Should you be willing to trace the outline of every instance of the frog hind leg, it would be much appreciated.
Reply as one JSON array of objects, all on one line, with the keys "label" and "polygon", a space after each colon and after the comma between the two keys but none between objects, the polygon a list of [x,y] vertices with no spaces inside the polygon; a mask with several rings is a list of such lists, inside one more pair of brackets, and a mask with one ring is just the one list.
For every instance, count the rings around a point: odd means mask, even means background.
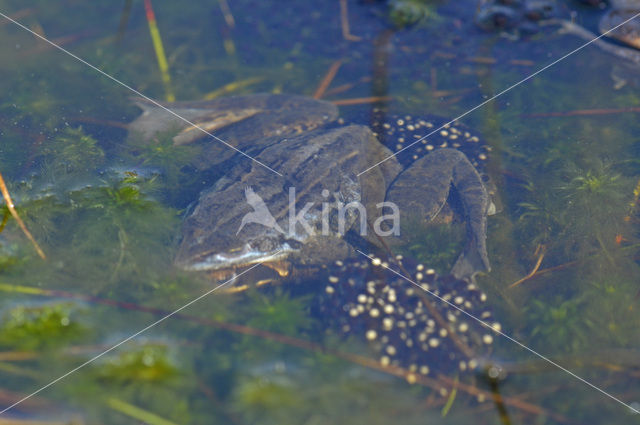
[{"label": "frog hind leg", "polygon": [[454,168],[453,183],[460,196],[464,209],[467,226],[467,242],[464,250],[452,268],[451,273],[457,278],[473,281],[476,272],[489,272],[491,268],[486,248],[487,217],[492,206],[488,192],[478,172],[464,155],[459,152],[461,159]]},{"label": "frog hind leg", "polygon": [[429,221],[433,220],[445,205],[452,187],[458,192],[463,208],[467,230],[467,240],[463,251],[450,271],[456,278],[472,281],[478,272],[491,270],[486,249],[486,239],[487,217],[490,205],[490,199],[481,177],[475,168],[463,153],[454,149],[439,149],[414,162],[412,166],[400,174],[388,190],[386,200]]}]

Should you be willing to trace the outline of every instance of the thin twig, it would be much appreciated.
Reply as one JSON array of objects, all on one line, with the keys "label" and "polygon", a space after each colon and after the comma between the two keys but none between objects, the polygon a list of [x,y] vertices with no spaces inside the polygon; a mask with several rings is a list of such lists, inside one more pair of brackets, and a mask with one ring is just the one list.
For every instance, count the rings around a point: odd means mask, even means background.
[{"label": "thin twig", "polygon": [[538,271],[545,255],[546,249],[544,245],[537,245],[536,253],[540,252],[536,263],[534,267],[529,274],[508,286],[509,288],[513,288],[519,285],[529,279],[533,277]]},{"label": "thin twig", "polygon": [[133,0],[125,0],[125,4],[123,5],[123,9],[121,13],[120,20],[117,31],[116,36],[116,43],[120,43],[123,40],[125,33],[127,27],[130,19],[130,15],[133,3]]},{"label": "thin twig", "polygon": [[338,106],[344,106],[362,104],[366,104],[378,102],[383,102],[392,100],[392,96],[376,96],[372,97],[368,97],[347,99],[335,100],[331,102]]},{"label": "thin twig", "polygon": [[314,99],[319,99],[323,97],[327,89],[335,77],[339,69],[342,64],[342,60],[337,60],[332,64],[324,77],[315,92],[313,96]]},{"label": "thin twig", "polygon": [[229,28],[233,29],[235,26],[235,20],[233,16],[227,0],[218,0],[219,2],[220,9],[222,13],[226,23]]},{"label": "thin twig", "polygon": [[[544,269],[539,270],[531,277],[537,277],[541,275],[564,269],[590,260],[596,257],[601,254],[596,254],[594,255],[577,260],[570,261],[566,263]],[[640,244],[633,244],[620,249],[620,251],[629,251],[636,250],[640,245]]]},{"label": "thin twig", "polygon": [[340,4],[340,13],[342,34],[345,39],[351,41],[360,41],[362,38],[351,34],[350,29],[348,13],[347,0],[339,0]]},{"label": "thin twig", "polygon": [[[32,15],[35,11],[35,9],[31,8],[25,8],[27,9],[22,9],[17,11],[10,15],[11,18],[16,20]],[[10,22],[9,21],[3,20],[4,21],[0,22],[0,27],[1,27],[5,25]]]},{"label": "thin twig", "polygon": [[608,108],[588,109],[576,110],[560,112],[553,112],[541,113],[525,114],[521,116],[528,118],[531,117],[555,117],[578,116],[586,116],[599,115],[616,114],[632,112],[640,112],[640,107],[627,107],[623,108]]},{"label": "thin twig", "polygon": [[365,76],[353,83],[348,83],[340,85],[326,91],[324,95],[326,96],[339,94],[349,90],[359,84],[366,83],[370,82],[373,79],[369,76]]},{"label": "thin twig", "polygon": [[14,207],[14,204],[11,198],[8,190],[2,175],[0,172],[0,189],[8,209],[11,214],[17,222],[23,232],[32,243],[39,256],[43,259],[47,259],[44,253],[35,240],[18,214]]}]

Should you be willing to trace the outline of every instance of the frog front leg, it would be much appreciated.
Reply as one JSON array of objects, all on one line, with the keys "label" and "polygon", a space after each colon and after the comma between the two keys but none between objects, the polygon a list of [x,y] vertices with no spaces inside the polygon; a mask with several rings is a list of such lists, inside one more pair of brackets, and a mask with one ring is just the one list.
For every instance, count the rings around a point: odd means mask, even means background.
[{"label": "frog front leg", "polygon": [[387,191],[386,201],[396,203],[399,208],[428,221],[433,220],[445,205],[452,187],[457,191],[462,204],[467,230],[467,239],[464,250],[450,272],[458,279],[472,280],[477,272],[491,270],[486,249],[487,216],[490,204],[489,196],[481,177],[475,168],[461,151],[450,149],[439,149],[414,162],[411,166],[400,174]]}]

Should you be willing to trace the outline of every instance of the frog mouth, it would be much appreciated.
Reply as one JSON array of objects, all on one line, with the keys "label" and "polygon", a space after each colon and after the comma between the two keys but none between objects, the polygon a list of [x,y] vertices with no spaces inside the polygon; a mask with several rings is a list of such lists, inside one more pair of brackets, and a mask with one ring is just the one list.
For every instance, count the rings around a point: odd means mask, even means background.
[{"label": "frog mouth", "polygon": [[265,251],[251,247],[251,244],[246,244],[241,248],[226,252],[204,253],[183,261],[177,260],[176,264],[181,268],[188,271],[193,271],[206,272],[208,276],[220,280],[232,278],[237,275],[244,272],[258,264],[261,264],[273,270],[277,271],[280,276],[288,276],[289,266],[285,259],[295,250],[289,244],[285,243],[276,250]]}]

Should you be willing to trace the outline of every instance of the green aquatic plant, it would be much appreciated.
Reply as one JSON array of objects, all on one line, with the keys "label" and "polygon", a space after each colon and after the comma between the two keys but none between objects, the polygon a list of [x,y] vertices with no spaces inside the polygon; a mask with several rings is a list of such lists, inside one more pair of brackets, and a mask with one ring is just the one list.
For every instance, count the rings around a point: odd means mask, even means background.
[{"label": "green aquatic plant", "polygon": [[201,147],[193,144],[174,145],[173,138],[177,132],[169,131],[154,137],[153,141],[143,142],[133,139],[124,154],[132,160],[138,162],[144,167],[149,167],[158,171],[158,179],[164,187],[164,195],[166,199],[172,202],[177,198],[183,198],[186,189],[193,187],[200,188],[197,183],[201,178],[200,174],[190,165],[193,159],[201,153]]},{"label": "green aquatic plant", "polygon": [[17,243],[10,243],[4,240],[0,240],[0,273],[15,269],[22,265],[26,262],[25,255],[21,250]]},{"label": "green aquatic plant", "polygon": [[445,225],[422,225],[415,223],[408,223],[402,226],[401,232],[402,244],[400,247],[392,249],[394,254],[401,254],[437,270],[440,273],[445,273],[449,271],[455,262],[459,254],[462,250],[465,238],[465,226],[460,223]]},{"label": "green aquatic plant", "polygon": [[[90,208],[95,208],[102,209],[109,215],[116,217],[120,215],[125,215],[141,211],[145,211],[153,208],[154,202],[148,195],[155,187],[156,175],[146,178],[133,171],[126,171],[120,178],[103,186],[98,188],[95,194],[88,193],[89,195],[86,199],[95,202],[89,205]],[[96,195],[92,200],[91,195]]]},{"label": "green aquatic plant", "polygon": [[99,274],[105,281],[112,281],[121,276],[139,285],[149,280],[157,280],[151,271],[161,272],[153,263],[161,260],[163,254],[168,255],[168,251],[172,244],[174,229],[177,224],[177,213],[174,209],[164,206],[148,194],[156,189],[155,176],[144,177],[132,172],[125,172],[124,176],[101,187],[89,188],[70,195],[71,201],[76,207],[74,216],[68,221],[63,222],[59,230],[72,229],[65,241],[66,248],[74,252],[73,258],[78,258],[77,267],[86,273]]},{"label": "green aquatic plant", "polygon": [[82,128],[65,127],[62,131],[46,143],[42,145],[40,152],[40,160],[44,163],[45,173],[52,174],[57,178],[71,174],[77,176],[92,172],[103,164],[105,156],[103,151],[99,146],[97,141],[92,137],[86,134]]},{"label": "green aquatic plant", "polygon": [[557,296],[551,299],[543,299],[535,298],[528,301],[525,308],[530,326],[530,342],[536,346],[544,346],[547,352],[568,353],[578,352],[589,347],[592,332],[598,328],[585,312],[585,300],[578,297],[567,299]]},{"label": "green aquatic plant", "polygon": [[562,219],[571,232],[570,236],[576,245],[582,249],[587,249],[596,247],[612,261],[610,250],[615,248],[615,236],[620,233],[625,226],[624,218],[628,211],[628,207],[632,194],[631,182],[615,171],[615,164],[597,161],[581,168],[572,163],[566,167],[565,176],[565,182],[558,187],[559,191],[564,195],[565,205],[561,215]]},{"label": "green aquatic plant", "polygon": [[435,11],[438,1],[430,0],[391,0],[389,3],[389,18],[393,25],[398,28],[404,28],[412,25],[424,23],[437,18],[436,11]]},{"label": "green aquatic plant", "polygon": [[[418,400],[424,400],[425,395],[420,386],[407,387],[407,383],[400,379],[390,379],[351,363],[333,359],[329,364],[316,355],[295,361],[278,359],[262,363],[252,368],[243,368],[231,395],[229,403],[239,417],[247,423],[274,424],[321,423],[347,423],[357,425],[381,425],[391,423],[415,424],[426,423],[443,423],[436,409],[414,409]],[[454,405],[447,418],[452,423],[459,423],[450,416],[455,416],[458,405]]]},{"label": "green aquatic plant", "polygon": [[55,96],[53,87],[55,83],[49,74],[38,72],[32,73],[16,73],[17,78],[10,79],[11,89],[5,86],[3,92],[7,94],[0,103],[0,110],[2,117],[10,118],[15,126],[19,124],[21,128],[47,130],[54,129],[59,122],[59,108],[61,103],[60,98]]},{"label": "green aquatic plant", "polygon": [[[162,276],[167,267],[176,227],[179,221],[177,210],[164,205],[152,196],[161,192],[156,175],[143,175],[133,171],[104,173],[102,181],[95,179],[93,183],[67,190],[60,189],[50,193],[30,195],[28,188],[20,189],[21,198],[18,209],[35,238],[52,259],[50,263],[31,262],[32,267],[29,271],[31,281],[39,276],[47,282],[68,282],[73,275],[74,284],[93,291],[98,291],[109,282],[133,283],[137,286],[156,285],[160,282],[171,284],[172,280]],[[11,221],[5,231],[15,233],[16,226]],[[95,283],[87,288],[82,282],[87,280]]]},{"label": "green aquatic plant", "polygon": [[309,317],[308,308],[308,304],[311,296],[294,297],[287,293],[282,287],[278,287],[274,290],[266,294],[259,291],[250,291],[248,295],[250,301],[246,308],[250,314],[250,318],[247,323],[249,325],[259,329],[272,331],[288,335],[298,335],[311,327],[313,320]]},{"label": "green aquatic plant", "polygon": [[190,144],[176,145],[173,140],[176,133],[175,131],[170,131],[156,136],[153,141],[147,143],[143,143],[138,153],[139,157],[143,159],[142,164],[148,166],[160,167],[167,176],[168,180],[171,180],[180,173],[181,169],[187,165],[200,153],[200,149],[196,145]]},{"label": "green aquatic plant", "polygon": [[0,328],[0,346],[13,350],[51,349],[66,346],[72,341],[76,341],[85,335],[87,331],[85,325],[81,324],[76,316],[78,315],[78,309],[74,304],[66,303],[58,303],[35,306],[17,306],[4,312]]},{"label": "green aquatic plant", "polygon": [[[518,218],[518,233],[528,246],[542,244],[547,245],[549,257],[567,261],[588,257],[600,253],[613,262],[619,247],[616,243],[616,235],[629,234],[629,225],[625,220],[633,194],[632,182],[630,178],[617,171],[618,165],[594,159],[583,164],[571,163],[550,172],[551,176],[538,183],[530,181],[521,186],[525,191],[518,204],[520,211]],[[542,187],[555,183],[555,190],[546,190]]]},{"label": "green aquatic plant", "polygon": [[542,190],[533,182],[527,182],[521,186],[525,190],[527,202],[518,202],[518,206],[521,212],[518,216],[518,230],[522,237],[529,239],[532,245],[543,244],[549,244],[561,231],[564,224],[559,221],[560,215],[558,212],[558,203],[551,192]]},{"label": "green aquatic plant", "polygon": [[97,369],[97,378],[101,381],[117,385],[125,384],[134,382],[151,384],[165,382],[177,376],[179,372],[178,369],[170,357],[168,345],[159,343],[148,343],[122,352],[110,358]]},{"label": "green aquatic plant", "polygon": [[271,377],[268,379],[258,376],[247,378],[237,384],[234,395],[235,403],[241,406],[244,411],[244,415],[249,419],[258,420],[266,415],[279,417],[285,411],[289,409],[293,409],[305,402],[304,394],[296,383],[292,381],[285,375],[278,377]]},{"label": "green aquatic plant", "polygon": [[599,160],[593,167],[578,169],[574,164],[567,166],[567,172],[569,180],[567,184],[560,186],[561,190],[566,191],[571,203],[577,203],[579,207],[585,206],[589,208],[593,207],[596,202],[617,202],[624,195],[621,191],[621,174],[614,172],[614,164],[608,164]]}]

